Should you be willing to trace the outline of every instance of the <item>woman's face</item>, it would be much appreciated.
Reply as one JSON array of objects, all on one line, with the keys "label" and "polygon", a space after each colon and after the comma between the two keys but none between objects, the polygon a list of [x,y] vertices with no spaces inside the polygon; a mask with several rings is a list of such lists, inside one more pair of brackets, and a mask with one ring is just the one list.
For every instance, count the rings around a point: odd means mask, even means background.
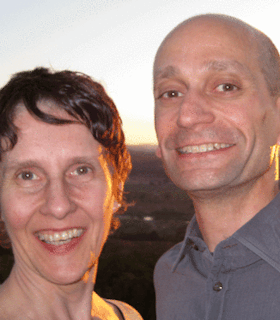
[{"label": "woman's face", "polygon": [[[93,137],[86,126],[79,124],[53,125],[36,120],[24,108],[18,112],[14,124],[19,128],[18,135],[18,142],[12,150],[4,153],[1,165],[1,188],[0,192],[1,214],[10,237],[15,258],[15,268],[24,275],[39,275],[49,281],[58,284],[66,284],[75,282],[82,278],[99,256],[109,231],[112,214],[113,200],[111,186],[111,177],[106,161],[101,154],[101,146]],[[55,116],[63,115],[65,119],[65,114],[52,111]]]}]

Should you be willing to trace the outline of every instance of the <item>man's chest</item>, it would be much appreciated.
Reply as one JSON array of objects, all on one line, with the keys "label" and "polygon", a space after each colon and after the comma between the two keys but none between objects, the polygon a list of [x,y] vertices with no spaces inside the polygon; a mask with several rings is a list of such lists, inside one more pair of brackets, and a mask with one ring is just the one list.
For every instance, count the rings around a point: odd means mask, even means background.
[{"label": "man's chest", "polygon": [[279,320],[280,308],[280,275],[278,271],[272,267],[266,262],[254,255],[246,257],[242,261],[238,261],[235,255],[220,257],[207,264],[202,258],[192,254],[189,258],[187,263],[182,262],[173,273],[164,274],[164,270],[160,270],[156,278],[160,277],[163,281],[157,281],[158,284],[156,288],[158,320],[184,320],[229,320],[238,320],[242,319],[251,320],[275,319]]}]

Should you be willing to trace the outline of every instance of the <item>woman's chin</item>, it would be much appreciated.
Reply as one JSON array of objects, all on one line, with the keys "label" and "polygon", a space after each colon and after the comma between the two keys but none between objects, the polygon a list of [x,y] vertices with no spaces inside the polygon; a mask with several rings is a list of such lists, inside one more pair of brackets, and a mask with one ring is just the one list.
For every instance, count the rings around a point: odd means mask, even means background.
[{"label": "woman's chin", "polygon": [[[31,264],[31,268],[37,271],[41,277],[53,283],[64,285],[76,283],[83,279],[89,278],[89,274],[92,269],[96,269],[94,265],[97,265],[97,257],[99,253],[99,249],[94,253],[92,247],[87,246],[79,249],[79,247],[67,253],[55,252],[55,254],[45,254],[45,251],[36,251],[32,253],[29,257],[29,266]],[[37,259],[35,258],[37,255]]]},{"label": "woman's chin", "polygon": [[[48,281],[49,282],[58,285],[67,285],[76,284],[80,282],[85,283],[89,280],[89,277],[91,273],[90,270],[85,269],[75,269],[71,268],[66,268],[58,270],[55,272],[43,272],[45,273],[40,275]],[[87,281],[84,281],[86,277]],[[84,270],[84,272],[81,270]]]}]

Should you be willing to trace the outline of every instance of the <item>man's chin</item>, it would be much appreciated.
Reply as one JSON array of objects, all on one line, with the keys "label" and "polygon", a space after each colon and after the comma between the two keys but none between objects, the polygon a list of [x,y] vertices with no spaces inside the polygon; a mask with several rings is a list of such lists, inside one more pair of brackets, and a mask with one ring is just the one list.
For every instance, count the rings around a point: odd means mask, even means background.
[{"label": "man's chin", "polygon": [[176,186],[185,191],[189,194],[199,194],[203,193],[207,194],[216,193],[220,190],[225,193],[225,188],[230,185],[230,181],[229,177],[225,178],[220,176],[211,174],[207,174],[199,175],[188,175],[187,177],[183,174],[179,174],[175,176],[169,175],[170,178]]}]

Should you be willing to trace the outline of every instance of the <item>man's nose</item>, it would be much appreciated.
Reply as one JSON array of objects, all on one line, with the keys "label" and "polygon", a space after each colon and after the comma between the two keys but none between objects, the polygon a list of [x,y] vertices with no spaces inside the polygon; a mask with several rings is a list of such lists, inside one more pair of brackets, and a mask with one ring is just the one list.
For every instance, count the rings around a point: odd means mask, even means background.
[{"label": "man's nose", "polygon": [[215,118],[214,111],[209,101],[204,97],[202,93],[197,92],[193,90],[188,92],[184,97],[179,109],[177,121],[177,126],[184,128],[194,128],[201,125],[210,124],[214,122]]},{"label": "man's nose", "polygon": [[69,187],[66,182],[65,182],[58,179],[54,181],[50,181],[46,187],[44,196],[45,196],[44,202],[41,208],[41,213],[45,215],[51,215],[55,217],[60,220],[66,217],[70,213],[74,212],[76,208],[76,204],[72,201]]}]

